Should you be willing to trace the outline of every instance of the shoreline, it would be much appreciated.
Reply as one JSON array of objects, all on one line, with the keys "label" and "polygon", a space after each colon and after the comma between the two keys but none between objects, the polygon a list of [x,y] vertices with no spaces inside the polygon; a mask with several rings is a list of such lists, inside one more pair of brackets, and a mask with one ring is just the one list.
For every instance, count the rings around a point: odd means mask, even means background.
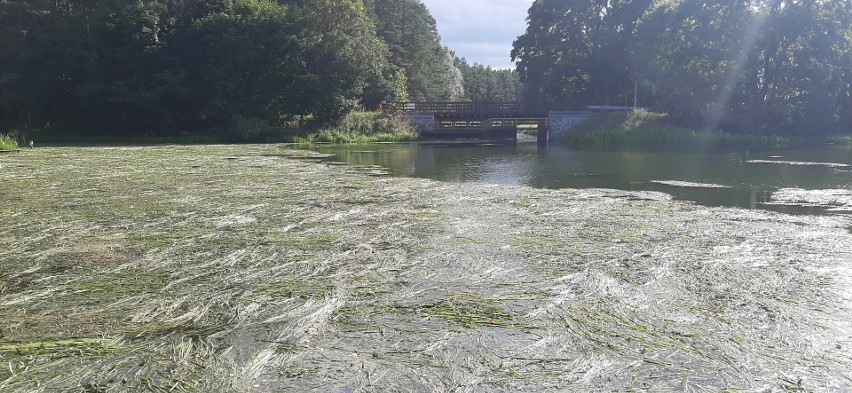
[{"label": "shoreline", "polygon": [[545,190],[523,187],[442,183],[430,180],[373,176],[368,170],[305,159],[311,152],[287,150],[271,145],[88,148],[43,148],[0,157],[8,213],[0,217],[0,269],[9,273],[0,286],[0,362],[21,366],[0,371],[0,391],[30,391],[36,381],[46,390],[88,385],[128,390],[150,386],[206,391],[259,391],[335,389],[531,391],[694,388],[852,390],[846,371],[852,367],[852,252],[852,218],[840,216],[817,217],[700,206],[672,200],[667,194],[598,189]]}]

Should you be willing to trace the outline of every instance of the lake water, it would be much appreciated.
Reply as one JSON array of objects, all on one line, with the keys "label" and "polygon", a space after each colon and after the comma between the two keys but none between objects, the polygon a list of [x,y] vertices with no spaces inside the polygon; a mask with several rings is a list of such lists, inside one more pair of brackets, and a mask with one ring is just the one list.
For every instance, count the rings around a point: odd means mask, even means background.
[{"label": "lake water", "polygon": [[531,144],[521,144],[506,146],[475,144],[432,145],[428,144],[378,144],[353,146],[318,146],[313,149],[334,155],[333,159],[357,166],[380,166],[392,175],[428,178],[442,181],[523,185],[540,188],[608,188],[664,192],[676,198],[705,205],[762,209],[808,214],[852,214],[852,145],[830,145],[797,149],[754,151],[729,149],[724,151],[656,151],[633,149],[608,150],[575,148],[557,144],[544,148]]}]

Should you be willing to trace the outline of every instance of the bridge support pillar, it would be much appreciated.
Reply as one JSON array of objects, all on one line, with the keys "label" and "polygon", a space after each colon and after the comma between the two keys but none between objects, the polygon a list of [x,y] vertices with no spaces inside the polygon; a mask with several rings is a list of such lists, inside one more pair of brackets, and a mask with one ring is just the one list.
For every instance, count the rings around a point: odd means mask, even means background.
[{"label": "bridge support pillar", "polygon": [[537,135],[537,143],[539,147],[545,147],[548,145],[550,138],[550,131],[549,127],[544,127],[540,129],[539,128]]},{"label": "bridge support pillar", "polygon": [[548,115],[551,132],[549,132],[549,138],[554,139],[558,139],[563,135],[571,131],[572,128],[586,121],[591,116],[591,112],[579,111],[551,111]]}]

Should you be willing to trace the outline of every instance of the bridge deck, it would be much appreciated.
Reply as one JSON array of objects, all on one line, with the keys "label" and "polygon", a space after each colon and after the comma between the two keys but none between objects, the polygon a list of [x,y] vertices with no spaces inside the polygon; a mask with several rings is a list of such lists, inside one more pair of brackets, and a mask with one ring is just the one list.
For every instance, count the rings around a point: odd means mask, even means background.
[{"label": "bridge deck", "polygon": [[549,122],[547,118],[490,118],[486,120],[451,118],[435,118],[434,122],[428,126],[421,129],[421,137],[425,139],[454,139],[459,138],[493,140],[515,140],[519,131],[547,130]]},{"label": "bridge deck", "polygon": [[554,112],[563,112],[576,106],[569,103],[548,104],[519,102],[409,102],[388,105],[389,110],[405,113],[421,133],[421,137],[430,139],[457,138],[501,139],[515,139],[519,130],[536,130],[543,131],[546,138],[550,127],[550,114]]},{"label": "bridge deck", "polygon": [[410,113],[433,113],[437,117],[461,116],[470,117],[516,117],[525,118],[546,117],[549,111],[578,107],[570,103],[547,104],[524,102],[408,102],[396,104],[396,107]]}]

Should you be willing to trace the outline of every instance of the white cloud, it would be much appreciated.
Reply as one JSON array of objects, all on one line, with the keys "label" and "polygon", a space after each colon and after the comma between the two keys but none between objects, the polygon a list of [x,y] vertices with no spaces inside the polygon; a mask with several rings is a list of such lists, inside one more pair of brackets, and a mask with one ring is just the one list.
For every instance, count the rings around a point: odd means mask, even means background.
[{"label": "white cloud", "polygon": [[461,57],[465,57],[471,62],[489,65],[496,68],[508,68],[513,66],[510,60],[511,43],[525,31],[527,12],[534,0],[422,0],[436,20],[443,44],[448,46]]}]

